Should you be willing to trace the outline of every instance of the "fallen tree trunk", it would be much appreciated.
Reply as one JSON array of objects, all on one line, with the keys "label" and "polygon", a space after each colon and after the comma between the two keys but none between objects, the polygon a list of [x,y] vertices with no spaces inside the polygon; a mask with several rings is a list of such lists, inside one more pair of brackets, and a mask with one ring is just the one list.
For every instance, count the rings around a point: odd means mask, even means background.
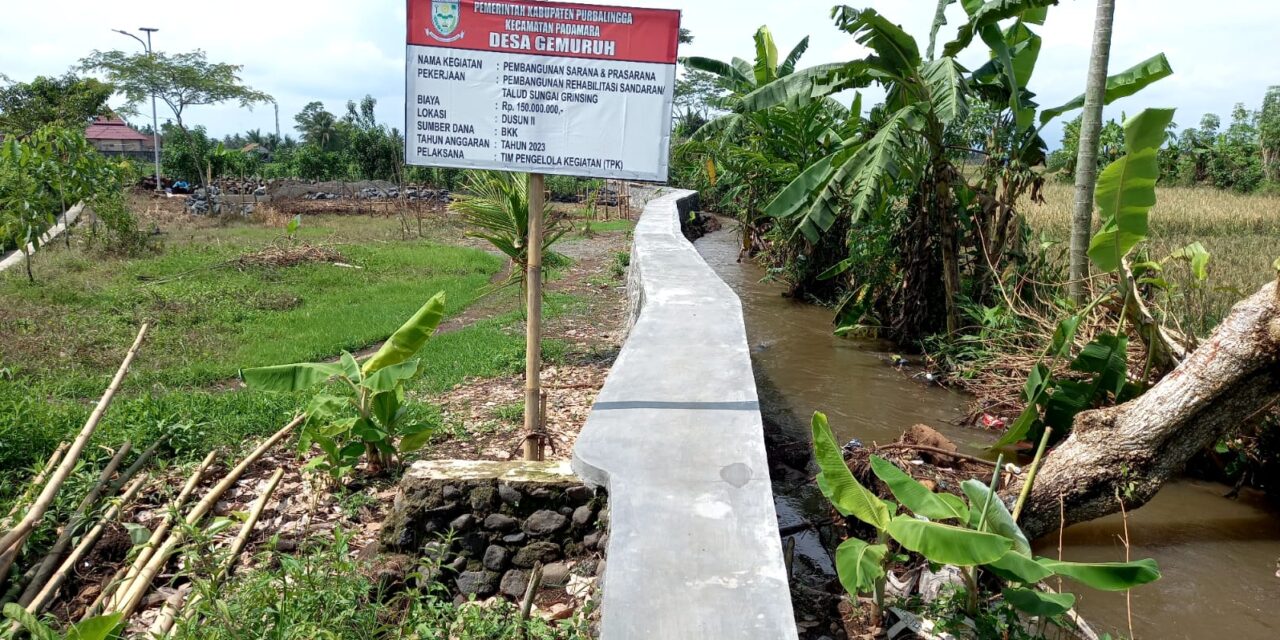
[{"label": "fallen tree trunk", "polygon": [[1072,434],[1046,458],[1030,496],[1021,523],[1029,537],[1039,537],[1059,528],[1117,513],[1122,499],[1128,510],[1144,505],[1197,454],[1232,430],[1264,414],[1280,400],[1280,287],[1275,281],[1235,307],[1214,334],[1159,383],[1137,399],[1118,406],[1085,412],[1076,417]]}]

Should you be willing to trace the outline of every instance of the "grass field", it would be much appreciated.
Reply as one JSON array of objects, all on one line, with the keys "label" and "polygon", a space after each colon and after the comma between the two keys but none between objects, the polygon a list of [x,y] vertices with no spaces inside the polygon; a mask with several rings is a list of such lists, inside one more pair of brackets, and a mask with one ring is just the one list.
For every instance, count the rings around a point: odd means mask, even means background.
[{"label": "grass field", "polygon": [[[1165,275],[1181,286],[1183,308],[1177,315],[1189,330],[1202,334],[1211,330],[1238,300],[1254,293],[1262,285],[1276,277],[1272,264],[1280,254],[1280,197],[1238,194],[1210,189],[1160,187],[1157,194],[1158,203],[1150,215],[1151,240],[1148,244],[1148,259],[1161,260],[1190,243],[1201,242],[1212,255],[1207,282],[1202,286],[1195,286],[1185,265],[1173,265]],[[1068,241],[1074,194],[1072,185],[1054,182],[1047,185],[1045,192],[1047,202],[1043,205],[1027,204],[1023,210],[1032,228],[1061,243],[1063,252]]]},{"label": "grass field", "polygon": [[[304,397],[231,390],[239,368],[323,359],[378,344],[439,290],[448,293],[447,318],[454,318],[482,300],[492,311],[434,339],[421,353],[429,368],[412,387],[430,393],[446,390],[469,377],[497,376],[518,371],[523,367],[524,339],[515,288],[495,290],[489,283],[503,268],[504,260],[474,247],[457,245],[463,234],[447,224],[432,225],[434,237],[403,240],[396,219],[364,216],[312,216],[293,240],[285,238],[283,230],[254,220],[222,225],[185,217],[165,223],[162,250],[129,260],[58,245],[36,256],[34,286],[19,271],[0,275],[0,420],[0,503],[19,486],[14,481],[79,429],[145,320],[153,326],[122,391],[94,441],[112,447],[128,439],[141,447],[168,433],[178,460],[201,456],[211,448],[248,441],[276,429],[304,404]],[[282,267],[239,259],[302,246],[340,252],[337,258]],[[570,311],[577,302],[572,296],[550,294],[545,305],[548,318]],[[553,363],[565,345],[552,339],[543,349]],[[87,454],[90,468],[106,450]]]}]

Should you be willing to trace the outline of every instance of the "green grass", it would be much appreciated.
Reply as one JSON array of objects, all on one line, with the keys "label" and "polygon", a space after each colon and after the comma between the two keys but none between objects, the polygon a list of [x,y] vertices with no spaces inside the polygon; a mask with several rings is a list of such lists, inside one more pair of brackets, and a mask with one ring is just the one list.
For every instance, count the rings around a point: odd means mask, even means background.
[{"label": "green grass", "polygon": [[[94,438],[93,446],[114,447],[128,439],[141,449],[166,433],[173,439],[162,456],[166,462],[187,462],[217,447],[238,448],[278,429],[306,404],[307,394],[274,394],[230,388],[238,368],[328,359],[345,350],[355,350],[381,342],[438,290],[449,294],[446,318],[456,316],[490,290],[488,282],[502,267],[502,260],[482,251],[421,240],[400,241],[393,219],[324,217],[309,219],[303,233],[340,249],[346,261],[362,270],[313,263],[283,268],[216,267],[279,239],[279,231],[245,223],[172,233],[162,253],[124,261],[78,250],[53,249],[39,258],[36,286],[14,276],[0,276],[0,336],[0,370],[10,370],[0,376],[0,509],[19,492],[32,467],[77,433],[145,319],[155,324],[121,391]],[[445,391],[467,379],[518,373],[524,365],[524,332],[514,296],[503,291],[495,301],[514,310],[438,336],[422,350],[427,372],[409,385],[418,398]],[[581,301],[565,295],[548,294],[544,311],[549,318],[572,312]],[[569,345],[551,339],[544,344],[544,359],[562,361]]]},{"label": "green grass", "polygon": [[[56,537],[56,523],[65,521],[116,447],[129,440],[139,451],[166,435],[170,440],[151,465],[157,469],[190,464],[216,448],[228,450],[225,461],[275,431],[306,405],[311,393],[276,394],[236,388],[233,382],[238,368],[324,359],[379,343],[439,290],[449,295],[446,319],[460,315],[491,291],[489,283],[504,261],[480,250],[446,244],[461,234],[403,241],[393,218],[309,217],[300,237],[308,243],[336,248],[355,270],[323,262],[271,268],[245,266],[236,259],[282,241],[279,230],[239,221],[222,227],[183,219],[169,229],[163,251],[125,260],[77,249],[52,248],[37,257],[35,286],[15,274],[0,275],[0,457],[0,512],[7,512],[39,464],[80,429],[144,320],[154,326],[123,387],[17,566],[27,568]],[[393,595],[381,592],[364,567],[350,557],[341,531],[331,541],[304,548],[300,555],[274,554],[208,596],[200,623],[180,628],[177,638],[395,638],[483,640],[523,637],[513,607],[457,607],[448,595],[424,586]],[[413,420],[435,424],[444,438],[449,430],[438,406],[422,400],[471,379],[515,374],[523,370],[525,337],[517,290],[511,287],[484,300],[473,315],[482,318],[436,336],[421,352],[426,372],[408,385],[417,401],[409,404]],[[586,624],[576,620],[550,625],[535,620],[526,635],[534,640],[574,640],[588,637]],[[570,295],[547,293],[543,316],[549,319],[578,310],[585,302]],[[564,362],[571,345],[558,339],[543,344],[545,362]],[[339,504],[350,515],[370,505],[367,494],[350,493]]]},{"label": "green grass", "polygon": [[[523,370],[525,354],[525,337],[522,315],[517,311],[477,322],[463,330],[438,335],[424,347],[420,355],[427,366],[425,373],[411,383],[410,388],[431,393],[444,392],[468,378],[485,378],[517,373]],[[572,296],[549,292],[544,297],[544,320],[549,320],[573,311],[582,301]],[[570,346],[562,340],[544,339],[542,350],[544,361],[552,364],[562,361]]]},{"label": "green grass", "polygon": [[0,294],[8,303],[0,313],[0,333],[14,337],[0,345],[0,362],[7,362],[29,381],[54,382],[85,398],[101,391],[143,320],[152,322],[153,329],[129,379],[131,388],[199,386],[234,377],[238,368],[330,357],[342,350],[357,350],[382,340],[437,291],[448,293],[447,315],[456,315],[477,299],[503,264],[499,258],[478,250],[424,242],[340,246],[345,261],[363,268],[355,270],[321,262],[282,268],[227,266],[227,262],[260,248],[270,230],[237,229],[215,232],[206,244],[177,245],[159,255],[133,261],[100,260],[84,265],[82,255],[51,251],[36,286],[11,275],[0,281]]},{"label": "green grass", "polygon": [[[176,640],[237,640],[245,638],[271,638],[279,640],[308,640],[316,638],[363,640],[412,638],[418,640],[584,640],[590,636],[587,622],[580,617],[552,624],[534,617],[522,632],[516,605],[503,601],[494,606],[457,605],[437,585],[430,588],[413,587],[394,595],[367,577],[368,567],[350,557],[346,535],[337,530],[333,541],[304,550],[298,557],[270,552],[257,566],[270,567],[241,573],[224,586],[214,588],[204,581],[196,581],[197,592],[203,593],[197,621],[184,623],[175,631]],[[425,565],[418,570],[424,574],[438,568]]]},{"label": "green grass", "polygon": [[[619,220],[598,221],[589,221],[589,227],[592,232],[599,233],[623,231],[631,231],[635,226],[635,222],[630,220],[618,219]],[[588,222],[584,221],[578,222],[579,228],[586,228]]]},{"label": "green grass", "polygon": [[498,406],[493,412],[494,416],[501,420],[509,422],[518,422],[523,420],[524,412],[524,407],[523,403],[511,403]]}]

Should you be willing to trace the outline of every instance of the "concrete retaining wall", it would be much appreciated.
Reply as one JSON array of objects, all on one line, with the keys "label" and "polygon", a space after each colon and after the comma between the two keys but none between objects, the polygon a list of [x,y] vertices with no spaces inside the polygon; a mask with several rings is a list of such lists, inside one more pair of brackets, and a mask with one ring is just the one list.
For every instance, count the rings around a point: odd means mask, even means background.
[{"label": "concrete retaining wall", "polygon": [[[29,243],[28,248],[29,253],[33,254],[39,249],[55,239],[65,231],[68,226],[74,224],[82,213],[85,206],[84,203],[78,203],[59,217],[54,225],[43,234],[37,242]],[[16,249],[7,254],[0,254],[0,273],[23,264],[28,256],[20,250]]]},{"label": "concrete retaining wall", "polygon": [[713,272],[681,233],[679,210],[695,192],[669,191],[648,202],[636,229],[629,280],[633,327],[576,445],[572,468],[585,480],[609,489],[612,513],[603,591],[602,640],[792,639],[797,637],[775,514],[757,396],[739,298]]}]

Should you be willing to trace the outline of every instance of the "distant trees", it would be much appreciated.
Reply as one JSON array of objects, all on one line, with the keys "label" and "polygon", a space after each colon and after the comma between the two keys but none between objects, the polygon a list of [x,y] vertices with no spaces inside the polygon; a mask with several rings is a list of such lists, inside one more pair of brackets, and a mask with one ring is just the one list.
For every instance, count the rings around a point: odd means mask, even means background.
[{"label": "distant trees", "polygon": [[377,100],[367,94],[361,101],[348,101],[342,118],[327,110],[323,102],[313,101],[304,106],[294,119],[301,136],[301,143],[288,136],[278,139],[273,135],[252,130],[243,135],[228,136],[223,142],[229,147],[240,148],[253,141],[269,153],[269,160],[258,169],[261,178],[298,178],[310,180],[369,179],[400,181],[404,178],[403,135],[398,129],[378,122],[375,112]]},{"label": "distant trees", "polygon": [[712,73],[686,68],[676,81],[674,89],[674,135],[678,138],[686,139],[708,122],[716,112],[725,108],[728,91],[722,78]]},{"label": "distant trees", "polygon": [[343,146],[338,127],[338,120],[336,116],[326,110],[323,103],[319,101],[311,101],[295,117],[295,121],[304,143],[315,146],[323,151],[335,151]]},{"label": "distant trees", "polygon": [[[1236,105],[1225,128],[1221,117],[1215,114],[1205,114],[1197,127],[1189,127],[1180,131],[1172,124],[1168,141],[1160,152],[1161,182],[1170,185],[1212,187],[1244,193],[1280,188],[1280,86],[1268,88],[1260,110],[1250,110],[1243,104]],[[1070,181],[1074,173],[1079,140],[1080,123],[1079,118],[1065,125],[1061,150],[1053,152],[1048,161],[1048,169],[1062,180]],[[1112,163],[1122,154],[1125,141],[1123,128],[1113,119],[1102,127],[1096,165],[1099,171]]]},{"label": "distant trees", "polygon": [[[183,119],[189,107],[235,102],[246,108],[273,100],[270,95],[245,85],[240,78],[241,65],[211,62],[202,50],[185,53],[167,54],[162,52],[130,54],[118,50],[96,51],[80,62],[84,70],[102,72],[131,105],[139,104],[153,95],[168,106],[173,115],[177,132],[184,138],[189,138],[191,134]],[[195,178],[203,183],[210,168],[208,157],[198,156],[193,160],[204,169],[196,172]]]},{"label": "distant trees", "polygon": [[1280,183],[1280,86],[1271,86],[1266,94],[1258,118],[1258,129],[1263,173],[1268,181],[1274,183]]},{"label": "distant trees", "polygon": [[[1052,153],[1048,160],[1048,170],[1057,173],[1063,181],[1072,182],[1078,161],[1081,123],[1082,119],[1078,117],[1064,125],[1062,148]],[[1097,171],[1100,171],[1121,157],[1124,152],[1124,130],[1120,123],[1113,118],[1102,125],[1098,138],[1098,148],[1095,159]]]},{"label": "distant trees", "polygon": [[359,175],[367,179],[378,179],[399,181],[403,168],[404,140],[398,129],[378,124],[375,115],[376,99],[367,95],[358,105],[353,101],[347,102],[347,113],[343,121],[349,142],[348,155]]},{"label": "distant trees", "polygon": [[30,135],[43,126],[50,126],[83,129],[94,117],[108,115],[111,111],[107,103],[114,90],[112,86],[95,79],[76,76],[72,72],[59,77],[38,76],[29,83],[17,82],[0,87],[0,133],[22,137]]}]

